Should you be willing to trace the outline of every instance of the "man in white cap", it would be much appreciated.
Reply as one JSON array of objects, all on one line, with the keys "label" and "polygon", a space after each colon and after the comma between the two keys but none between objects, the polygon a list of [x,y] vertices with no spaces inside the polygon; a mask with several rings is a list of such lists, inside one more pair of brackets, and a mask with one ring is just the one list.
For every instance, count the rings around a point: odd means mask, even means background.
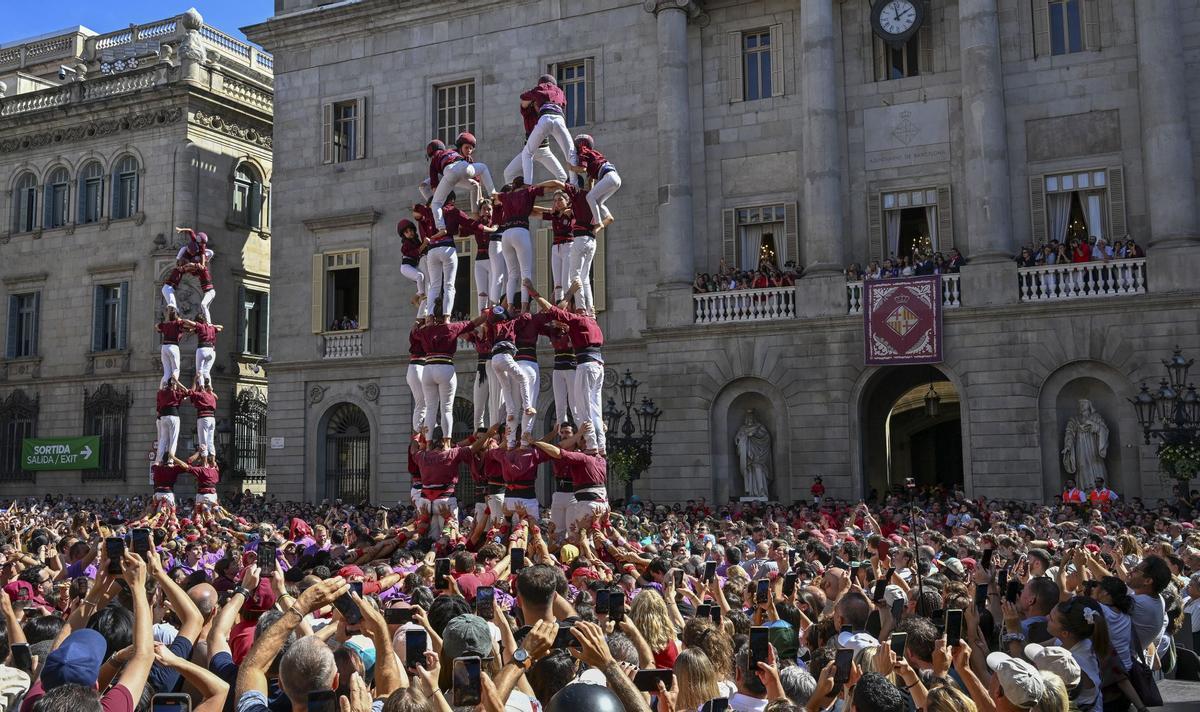
[{"label": "man in white cap", "polygon": [[1045,686],[1038,670],[1030,663],[1003,653],[996,652],[988,655],[986,660],[988,666],[994,673],[988,686],[988,691],[994,702],[996,712],[1020,712],[1034,708],[1044,694]]},{"label": "man in white cap", "polygon": [[1024,649],[1025,656],[1041,672],[1053,673],[1062,679],[1069,696],[1074,699],[1077,687],[1081,681],[1082,673],[1080,666],[1068,649],[1058,646],[1044,646],[1037,644],[1028,644]]}]

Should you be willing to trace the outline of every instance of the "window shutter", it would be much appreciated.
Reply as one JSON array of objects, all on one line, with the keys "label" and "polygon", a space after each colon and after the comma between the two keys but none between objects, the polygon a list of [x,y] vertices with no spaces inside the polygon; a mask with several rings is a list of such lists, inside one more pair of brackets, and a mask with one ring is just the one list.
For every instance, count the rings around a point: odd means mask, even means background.
[{"label": "window shutter", "polygon": [[874,77],[875,81],[886,81],[890,78],[888,72],[888,64],[887,53],[889,48],[880,38],[872,33],[872,40],[871,45],[873,54],[874,66]]},{"label": "window shutter", "polygon": [[358,310],[357,320],[360,329],[369,329],[370,289],[370,249],[359,250],[359,277]]},{"label": "window shutter", "polygon": [[127,339],[128,315],[130,300],[130,283],[127,281],[120,283],[119,292],[119,300],[118,347],[121,351],[127,348]]},{"label": "window shutter", "polygon": [[[551,229],[542,228],[534,231],[535,278],[534,283],[538,292],[544,295],[550,295],[553,299],[553,280],[549,262],[553,234]],[[568,284],[563,284],[563,289],[567,288]]]},{"label": "window shutter", "polygon": [[15,295],[9,295],[9,302],[6,347],[6,357],[11,359],[16,357],[18,345],[18,297]]},{"label": "window shutter", "polygon": [[592,125],[596,123],[596,89],[599,84],[596,80],[595,73],[595,62],[593,58],[586,58],[584,61],[584,75],[585,79],[584,83],[585,93],[585,121],[586,125]]},{"label": "window shutter", "polygon": [[881,194],[872,190],[868,195],[868,219],[869,253],[872,259],[883,259],[887,257],[884,245],[884,239],[882,219]]},{"label": "window shutter", "polygon": [[729,95],[729,102],[738,102],[743,101],[744,95],[743,63],[742,48],[742,32],[730,32],[727,36]]},{"label": "window shutter", "polygon": [[270,292],[262,292],[260,300],[260,312],[258,326],[259,343],[260,355],[267,356],[270,352],[269,348],[270,324]]},{"label": "window shutter", "polygon": [[53,199],[49,193],[50,189],[48,185],[44,185],[42,190],[43,198],[43,219],[42,223],[44,227],[50,227],[54,225],[53,212]]},{"label": "window shutter", "polygon": [[1044,175],[1037,175],[1029,177],[1030,193],[1031,241],[1034,246],[1039,246],[1047,243],[1047,225]]},{"label": "window shutter", "polygon": [[1084,45],[1086,50],[1091,51],[1099,51],[1101,48],[1100,41],[1099,0],[1083,0],[1083,25]]},{"label": "window shutter", "polygon": [[237,321],[238,353],[247,353],[249,320],[247,318],[247,312],[246,308],[247,294],[244,285],[239,285],[238,290],[237,313]]},{"label": "window shutter", "polygon": [[787,202],[784,206],[784,229],[786,260],[794,260],[797,264],[801,264],[799,257],[798,226],[798,206],[796,202]]},{"label": "window shutter", "polygon": [[937,251],[947,252],[955,246],[953,226],[953,209],[951,189],[950,184],[937,186],[937,198],[938,240]]},{"label": "window shutter", "polygon": [[367,133],[366,97],[361,97],[356,100],[356,130],[355,159],[360,159],[365,158],[366,154]]},{"label": "window shutter", "polygon": [[324,308],[325,304],[324,293],[325,276],[324,267],[325,255],[316,253],[312,258],[311,317],[311,329],[313,333],[323,333],[327,327],[324,316]]},{"label": "window shutter", "polygon": [[1108,181],[1111,233],[1114,239],[1123,239],[1128,235],[1123,172],[1123,167],[1108,168]]},{"label": "window shutter", "polygon": [[607,237],[596,240],[597,249],[592,262],[592,285],[595,311],[600,312],[607,308],[606,287],[606,249]]},{"label": "window shutter", "polygon": [[925,0],[925,21],[919,29],[915,39],[919,42],[918,51],[918,74],[922,75],[934,73],[934,53],[935,47],[933,33],[933,15],[930,0]]},{"label": "window shutter", "polygon": [[31,355],[35,356],[40,354],[40,291],[33,293],[33,315],[32,324]]},{"label": "window shutter", "polygon": [[258,229],[261,225],[262,185],[262,184],[256,180],[250,183],[250,189],[247,226]]},{"label": "window shutter", "polygon": [[736,237],[736,211],[733,209],[723,209],[723,215],[722,238],[722,257],[726,265],[730,268],[735,269],[738,267],[737,260]]},{"label": "window shutter", "polygon": [[333,162],[333,103],[326,103],[322,105],[322,163],[327,164]]},{"label": "window shutter", "polygon": [[771,69],[771,80],[772,96],[781,96],[785,95],[784,86],[784,63],[783,24],[770,25],[769,34],[771,47],[770,51]]},{"label": "window shutter", "polygon": [[103,287],[98,285],[93,287],[93,338],[92,351],[97,352],[102,351],[103,345],[104,319]]},{"label": "window shutter", "polygon": [[1035,57],[1049,56],[1051,51],[1048,0],[1032,0],[1032,10],[1034,49]]}]

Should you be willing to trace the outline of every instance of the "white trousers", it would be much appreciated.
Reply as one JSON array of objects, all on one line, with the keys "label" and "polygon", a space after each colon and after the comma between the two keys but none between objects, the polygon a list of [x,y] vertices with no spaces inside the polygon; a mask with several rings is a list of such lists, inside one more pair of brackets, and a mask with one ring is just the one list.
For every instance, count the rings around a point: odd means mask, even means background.
[{"label": "white trousers", "polygon": [[175,294],[175,289],[169,284],[164,284],[161,291],[163,295],[165,306],[178,310]]},{"label": "white trousers", "polygon": [[570,257],[570,275],[568,279],[568,285],[578,280],[581,286],[576,298],[576,305],[590,312],[594,311],[594,303],[591,280],[591,268],[596,250],[596,238],[591,236],[576,236],[571,244]]},{"label": "white trousers", "polygon": [[509,496],[505,496],[503,503],[503,513],[511,518],[514,525],[519,521],[518,512],[518,506],[523,507],[533,521],[540,519],[540,505],[537,499],[524,498],[520,498]]},{"label": "white trousers", "polygon": [[450,192],[458,190],[466,191],[463,196],[468,201],[473,200],[473,190],[474,186],[470,181],[477,178],[484,188],[484,195],[489,196],[496,191],[488,167],[482,163],[472,163],[465,161],[458,161],[445,168],[437,187],[433,192],[430,207],[434,215],[435,226],[439,231],[445,228],[443,209],[446,199]]},{"label": "white trousers", "polygon": [[[544,167],[553,178],[561,182],[566,182],[567,174],[564,168],[547,145],[543,147],[540,143],[533,155],[533,160]],[[519,176],[523,176],[522,153],[518,153],[504,169],[503,178],[505,183],[511,183],[513,179]]]},{"label": "white trousers", "polygon": [[524,284],[525,279],[534,280],[534,252],[529,230],[521,227],[514,227],[504,231],[501,244],[506,265],[507,275],[505,294],[511,301],[519,289],[521,304],[527,304],[529,300],[528,291]]},{"label": "white trousers", "polygon": [[160,388],[167,385],[171,379],[178,380],[180,375],[180,362],[181,360],[179,346],[176,344],[162,344],[160,348],[160,352],[163,369],[163,374],[160,384]]},{"label": "white trousers", "polygon": [[430,536],[435,539],[438,538],[446,523],[439,510],[444,506],[448,506],[455,521],[458,519],[458,505],[456,497],[450,496],[429,501],[422,499],[426,504],[430,517]]},{"label": "white trousers", "polygon": [[457,251],[453,245],[431,248],[428,253],[429,284],[427,299],[431,309],[436,309],[436,303],[439,297],[442,299],[442,314],[449,316],[453,310],[458,262]]},{"label": "white trousers", "polygon": [[[418,266],[418,270],[422,279],[420,293],[427,295],[427,291],[430,284],[428,266],[428,254],[426,253],[419,258]],[[432,302],[427,298],[419,304],[417,311],[417,318],[423,318],[428,316],[431,312]]]},{"label": "white trousers", "polygon": [[204,504],[212,506],[216,506],[218,503],[218,498],[216,493],[198,493],[196,496],[196,504]]},{"label": "white trousers", "polygon": [[427,413],[426,419],[429,430],[427,437],[432,438],[432,431],[438,424],[442,428],[443,436],[447,438],[452,437],[452,405],[457,386],[455,370],[453,364],[425,364],[422,373],[422,382]]},{"label": "white trousers", "polygon": [[209,416],[198,417],[196,422],[198,443],[202,455],[215,457],[217,453],[215,446],[215,417]]},{"label": "white trousers", "polygon": [[567,516],[569,508],[575,501],[573,492],[560,492],[556,491],[552,494],[550,513],[550,517],[555,529],[555,537],[564,539],[567,534]]},{"label": "white trousers", "polygon": [[476,313],[482,312],[488,305],[490,296],[489,292],[491,276],[490,258],[487,260],[474,259],[473,264],[473,272],[477,302]]},{"label": "white trousers", "polygon": [[552,389],[555,407],[556,422],[560,424],[565,422],[570,414],[575,417],[573,406],[573,392],[576,375],[574,370],[565,370],[554,369],[552,373]]},{"label": "white trousers", "polygon": [[552,245],[550,258],[553,283],[553,298],[556,303],[562,299],[569,285],[570,261],[572,242],[566,242]]},{"label": "white trousers", "polygon": [[489,242],[488,250],[489,256],[488,264],[490,271],[488,287],[488,299],[493,304],[499,303],[507,285],[508,274],[507,263],[503,254],[502,241],[493,240]]},{"label": "white trousers", "polygon": [[476,521],[483,515],[485,510],[487,511],[489,524],[500,523],[504,517],[504,511],[505,493],[489,494],[485,496],[484,500],[476,504],[475,511]]},{"label": "white trousers", "polygon": [[489,385],[488,392],[488,417],[490,421],[488,425],[498,424],[503,422],[507,401],[503,388],[504,382],[498,372],[493,357],[486,364]]},{"label": "white trousers", "polygon": [[410,487],[410,500],[413,507],[419,511],[427,511],[428,508],[421,494],[422,490],[419,486]]},{"label": "white trousers", "polygon": [[510,448],[516,444],[518,417],[524,417],[525,410],[532,407],[532,386],[527,372],[519,366],[511,354],[495,354],[492,359],[506,406],[506,439]]},{"label": "white trousers", "polygon": [[586,448],[606,452],[604,427],[601,403],[601,393],[604,379],[603,364],[594,362],[585,362],[577,365],[574,394],[579,410],[580,418],[577,422],[577,427],[581,427],[583,422],[591,422],[594,433],[586,437]]},{"label": "white trousers", "polygon": [[406,382],[411,392],[413,405],[412,414],[412,433],[415,435],[425,423],[427,408],[422,377],[423,365],[409,364],[406,373]]},{"label": "white trousers", "polygon": [[180,418],[176,415],[158,416],[157,421],[158,443],[156,461],[161,464],[164,454],[175,456],[180,430]]},{"label": "white trousers", "polygon": [[593,514],[600,516],[609,511],[606,487],[599,486],[584,489],[580,492],[595,493],[603,498],[599,501],[575,501],[569,506],[567,516],[567,523],[568,533],[571,528],[579,526],[584,519]]},{"label": "white trousers", "polygon": [[211,370],[215,361],[215,349],[212,347],[197,347],[195,354],[195,363],[196,374],[201,380],[201,384],[211,384]]},{"label": "white trousers", "polygon": [[577,158],[571,136],[566,126],[565,117],[559,114],[542,114],[532,130],[520,155],[524,181],[526,185],[533,185],[533,169],[534,157],[544,139],[551,136],[556,141],[569,164],[576,165]]},{"label": "white trousers", "polygon": [[490,398],[491,383],[486,361],[481,375],[477,366],[473,387],[473,421],[472,426],[473,430],[486,429],[489,425],[487,418],[487,408]]},{"label": "white trousers", "polygon": [[611,170],[605,174],[593,185],[586,198],[594,219],[597,224],[611,217],[611,214],[604,203],[621,187],[621,178],[616,170]]},{"label": "white trousers", "polygon": [[152,499],[156,504],[160,502],[168,504],[172,507],[176,507],[176,501],[173,492],[154,492],[152,498]]},{"label": "white trousers", "polygon": [[[540,391],[540,368],[536,361],[515,360],[516,365],[525,375],[529,383],[530,393],[530,407],[535,408],[538,395]],[[523,433],[534,434],[536,414],[525,414],[523,410],[520,419]]]},{"label": "white trousers", "polygon": [[208,323],[213,323],[210,310],[210,305],[215,298],[216,294],[216,289],[211,289],[203,292],[200,309]]},{"label": "white trousers", "polygon": [[416,294],[425,294],[425,275],[421,270],[419,264],[416,266],[406,264],[401,266],[400,271],[402,276],[413,281],[416,285]]}]

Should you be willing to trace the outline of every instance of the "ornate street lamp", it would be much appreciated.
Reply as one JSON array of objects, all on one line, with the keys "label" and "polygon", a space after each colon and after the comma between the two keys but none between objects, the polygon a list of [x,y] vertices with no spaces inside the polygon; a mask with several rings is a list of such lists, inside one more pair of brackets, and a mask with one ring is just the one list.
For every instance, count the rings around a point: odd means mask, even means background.
[{"label": "ornate street lamp", "polygon": [[652,461],[652,447],[658,421],[662,413],[649,398],[642,397],[640,404],[635,407],[637,392],[641,382],[633,377],[628,369],[617,384],[623,407],[617,404],[613,398],[608,398],[602,415],[608,427],[606,438],[609,469],[610,476],[616,474],[625,481],[625,496],[627,500],[632,494],[632,483],[648,469]]},{"label": "ornate street lamp", "polygon": [[1200,469],[1200,397],[1194,385],[1188,383],[1187,378],[1194,359],[1185,359],[1177,346],[1172,357],[1162,362],[1168,376],[1160,381],[1159,388],[1152,393],[1144,382],[1137,396],[1130,400],[1143,431],[1144,441],[1149,446],[1152,436],[1160,441],[1158,452],[1161,466],[1170,475],[1181,482],[1184,496],[1188,495],[1188,482]]}]

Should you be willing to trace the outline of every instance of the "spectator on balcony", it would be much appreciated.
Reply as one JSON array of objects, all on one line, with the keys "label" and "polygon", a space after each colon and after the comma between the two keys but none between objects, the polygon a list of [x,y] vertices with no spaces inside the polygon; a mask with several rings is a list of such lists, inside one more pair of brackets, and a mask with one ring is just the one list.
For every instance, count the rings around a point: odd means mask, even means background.
[{"label": "spectator on balcony", "polygon": [[933,262],[933,274],[945,274],[949,272],[949,265],[943,253],[937,252],[934,257]]},{"label": "spectator on balcony", "polygon": [[951,248],[948,264],[950,273],[958,273],[961,267],[967,263],[967,261],[961,254],[957,248]]},{"label": "spectator on balcony", "polygon": [[851,263],[847,268],[845,273],[847,282],[853,282],[862,281],[863,277],[859,263]]},{"label": "spectator on balcony", "polygon": [[751,284],[751,289],[764,289],[769,287],[770,283],[766,273],[761,267],[759,270],[755,271]]},{"label": "spectator on balcony", "polygon": [[1016,259],[1017,264],[1019,268],[1033,267],[1037,266],[1035,257],[1032,251],[1027,247],[1023,247]]},{"label": "spectator on balcony", "polygon": [[915,262],[913,271],[915,275],[920,276],[936,275],[936,270],[934,258],[932,252],[925,252],[923,253],[917,253],[915,257]]},{"label": "spectator on balcony", "polygon": [[1070,263],[1084,263],[1091,260],[1091,246],[1078,238],[1072,238],[1070,245]]},{"label": "spectator on balcony", "polygon": [[900,258],[899,269],[899,276],[904,277],[912,277],[914,274],[914,269],[912,263],[908,257],[903,256]]},{"label": "spectator on balcony", "polygon": [[891,259],[889,258],[884,260],[881,270],[881,279],[885,279],[896,278],[900,276],[899,266]]},{"label": "spectator on balcony", "polygon": [[1145,251],[1138,245],[1135,242],[1133,238],[1126,236],[1124,258],[1145,258]]},{"label": "spectator on balcony", "polygon": [[870,261],[867,269],[863,276],[864,281],[871,280],[876,280],[881,278],[881,268],[879,262],[875,260]]},{"label": "spectator on balcony", "polygon": [[1098,238],[1092,237],[1091,242],[1092,246],[1091,251],[1091,257],[1092,261],[1108,261],[1114,258],[1113,248],[1102,238]]},{"label": "spectator on balcony", "polygon": [[794,261],[789,260],[785,263],[784,272],[785,284],[794,284],[794,282],[800,275],[799,269]]},{"label": "spectator on balcony", "polygon": [[708,292],[708,275],[705,273],[697,273],[693,283],[693,292],[696,294]]}]

